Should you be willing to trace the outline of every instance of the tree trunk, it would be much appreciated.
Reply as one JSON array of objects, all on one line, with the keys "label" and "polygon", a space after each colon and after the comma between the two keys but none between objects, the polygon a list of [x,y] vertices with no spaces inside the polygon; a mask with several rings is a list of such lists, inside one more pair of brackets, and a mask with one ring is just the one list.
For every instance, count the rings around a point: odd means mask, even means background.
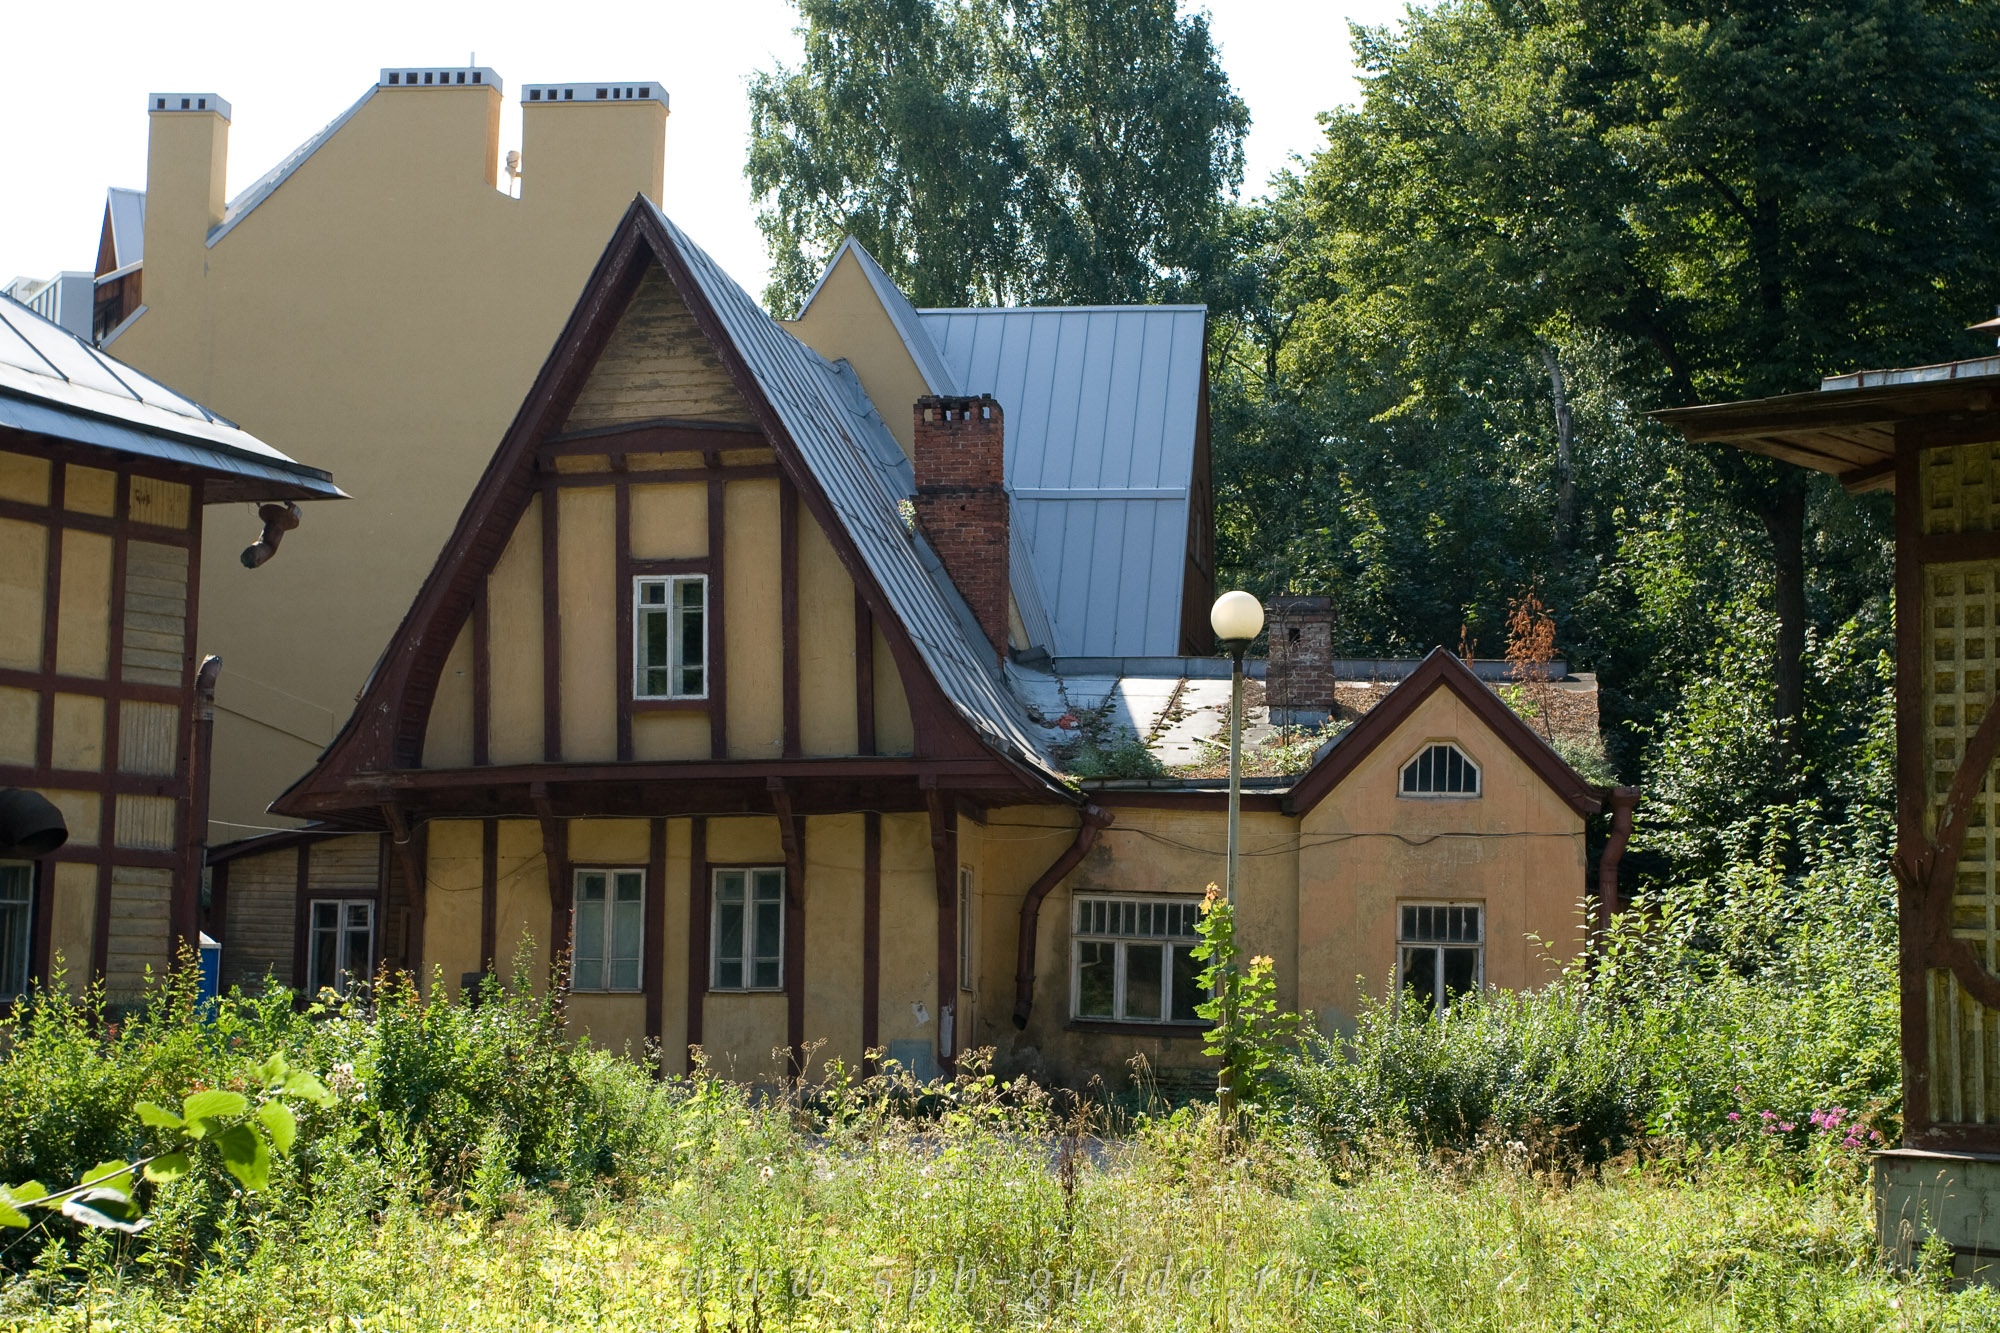
[{"label": "tree trunk", "polygon": [[1805,609],[1805,575],[1804,542],[1806,495],[1805,484],[1796,469],[1782,469],[1773,482],[1770,497],[1760,514],[1771,544],[1775,571],[1774,608],[1778,624],[1774,669],[1774,711],[1784,771],[1788,777],[1796,775],[1802,744],[1804,693]]},{"label": "tree trunk", "polygon": [[1555,509],[1555,535],[1553,565],[1558,572],[1565,567],[1574,541],[1574,466],[1573,449],[1574,435],[1573,418],[1567,398],[1565,382],[1556,348],[1551,344],[1544,344],[1542,350],[1551,385],[1557,436],[1557,489]]}]

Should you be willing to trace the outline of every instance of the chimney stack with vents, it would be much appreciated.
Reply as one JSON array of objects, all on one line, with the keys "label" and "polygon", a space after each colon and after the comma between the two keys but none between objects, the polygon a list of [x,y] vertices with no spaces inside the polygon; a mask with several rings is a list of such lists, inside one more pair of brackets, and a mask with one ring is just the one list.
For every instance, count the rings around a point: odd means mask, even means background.
[{"label": "chimney stack with vents", "polygon": [[916,522],[1001,658],[1008,648],[1010,517],[1004,478],[1003,414],[991,395],[976,397],[922,397],[915,405]]},{"label": "chimney stack with vents", "polygon": [[1331,636],[1333,613],[1329,596],[1281,596],[1271,598],[1266,606],[1269,631],[1266,695],[1271,723],[1281,726],[1319,726],[1326,722],[1335,708],[1335,688]]}]

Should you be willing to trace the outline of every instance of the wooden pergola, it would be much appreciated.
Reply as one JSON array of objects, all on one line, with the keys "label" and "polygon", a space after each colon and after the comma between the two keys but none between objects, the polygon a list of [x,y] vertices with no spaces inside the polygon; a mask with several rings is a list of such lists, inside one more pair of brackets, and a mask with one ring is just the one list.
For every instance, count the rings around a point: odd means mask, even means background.
[{"label": "wooden pergola", "polygon": [[1906,1148],[1937,1153],[2000,1154],[2000,810],[1991,776],[2000,740],[2000,576],[2000,357],[1829,377],[1819,391],[1659,412],[1656,417],[1696,443],[1726,444],[1835,475],[1851,493],[1887,488],[1895,494],[1896,696],[1901,1023]]}]

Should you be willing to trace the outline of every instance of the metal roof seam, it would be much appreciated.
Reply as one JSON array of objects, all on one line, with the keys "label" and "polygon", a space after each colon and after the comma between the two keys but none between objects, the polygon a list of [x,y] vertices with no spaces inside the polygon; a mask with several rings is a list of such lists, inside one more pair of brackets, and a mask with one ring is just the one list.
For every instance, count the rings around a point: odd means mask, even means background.
[{"label": "metal roof seam", "polygon": [[357,101],[238,194],[225,208],[223,220],[206,237],[206,246],[212,248],[275,191],[375,95],[377,85],[372,85]]}]

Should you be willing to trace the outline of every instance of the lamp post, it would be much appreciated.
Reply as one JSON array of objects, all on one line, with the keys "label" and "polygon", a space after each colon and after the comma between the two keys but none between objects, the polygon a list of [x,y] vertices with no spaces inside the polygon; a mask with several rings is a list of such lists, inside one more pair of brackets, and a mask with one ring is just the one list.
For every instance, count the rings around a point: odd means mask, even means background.
[{"label": "lamp post", "polygon": [[[1243,720],[1244,652],[1263,627],[1264,613],[1260,600],[1245,591],[1237,590],[1225,593],[1212,605],[1211,626],[1232,659],[1232,685],[1230,710],[1229,783],[1227,813],[1227,846],[1224,891],[1225,901],[1231,911],[1232,947],[1223,962],[1226,995],[1235,972],[1234,911],[1238,882],[1240,806],[1242,774],[1241,739]],[[1233,1054],[1226,1054],[1219,1087],[1219,1106],[1225,1118],[1234,1112],[1236,1073]],[[1223,1021],[1233,1027],[1235,1014],[1228,1010]]]}]

